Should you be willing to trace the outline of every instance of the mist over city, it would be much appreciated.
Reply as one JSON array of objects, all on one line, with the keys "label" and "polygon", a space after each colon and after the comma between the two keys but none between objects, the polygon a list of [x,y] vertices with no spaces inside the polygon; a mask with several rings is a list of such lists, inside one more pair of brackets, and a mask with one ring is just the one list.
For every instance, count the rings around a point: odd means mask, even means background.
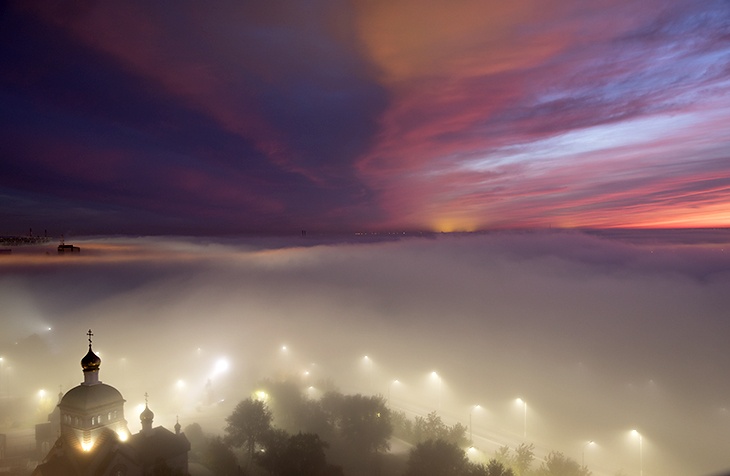
[{"label": "mist over city", "polygon": [[[706,474],[728,468],[725,447],[730,424],[730,384],[726,379],[730,262],[727,231],[686,232],[507,232],[406,237],[265,237],[244,239],[124,238],[88,238],[73,241],[83,251],[77,256],[48,255],[35,246],[0,260],[4,367],[1,393],[25,397],[39,405],[38,391],[47,391],[47,412],[57,395],[79,384],[88,327],[94,331],[94,349],[102,359],[100,378],[123,392],[130,429],[135,428],[145,392],[160,424],[199,423],[205,431],[222,433],[227,415],[265,379],[296,379],[316,399],[319,385],[331,385],[344,393],[385,396],[390,407],[412,418],[436,411],[447,424],[473,424],[473,446],[489,456],[501,446],[532,442],[538,459],[554,449],[585,463],[596,475],[637,474],[640,453],[630,431],[637,428],[643,436],[644,474]],[[46,415],[36,407],[35,420]]]},{"label": "mist over city", "polygon": [[68,2],[11,0],[0,3],[0,474],[19,476],[719,476],[730,472],[730,319],[730,74],[730,6],[727,0],[476,0],[138,1]]}]

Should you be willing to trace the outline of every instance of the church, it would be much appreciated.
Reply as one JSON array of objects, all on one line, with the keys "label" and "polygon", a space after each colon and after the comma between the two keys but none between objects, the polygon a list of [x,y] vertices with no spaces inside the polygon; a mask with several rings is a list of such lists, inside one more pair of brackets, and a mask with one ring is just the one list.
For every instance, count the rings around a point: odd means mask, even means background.
[{"label": "church", "polygon": [[174,433],[161,426],[153,427],[154,414],[147,404],[140,415],[142,429],[139,433],[130,434],[124,414],[124,399],[117,389],[100,381],[99,374],[101,360],[92,350],[92,331],[88,330],[89,350],[81,361],[84,381],[61,397],[56,410],[49,418],[49,423],[41,429],[40,436],[47,438],[47,434],[55,432],[56,439],[43,461],[33,472],[32,476],[107,476],[188,475],[188,455],[190,444],[177,422]]}]

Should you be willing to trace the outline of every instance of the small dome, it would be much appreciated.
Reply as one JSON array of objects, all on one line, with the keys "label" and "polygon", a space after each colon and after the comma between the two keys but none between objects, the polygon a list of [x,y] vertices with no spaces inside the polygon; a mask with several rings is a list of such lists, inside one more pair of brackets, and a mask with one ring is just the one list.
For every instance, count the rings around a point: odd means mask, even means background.
[{"label": "small dome", "polygon": [[93,352],[89,344],[89,351],[81,361],[81,365],[84,372],[98,371],[101,363],[101,359]]},{"label": "small dome", "polygon": [[140,420],[143,422],[147,421],[151,422],[152,421],[154,417],[154,413],[150,410],[148,406],[146,404],[145,408],[140,415]]}]

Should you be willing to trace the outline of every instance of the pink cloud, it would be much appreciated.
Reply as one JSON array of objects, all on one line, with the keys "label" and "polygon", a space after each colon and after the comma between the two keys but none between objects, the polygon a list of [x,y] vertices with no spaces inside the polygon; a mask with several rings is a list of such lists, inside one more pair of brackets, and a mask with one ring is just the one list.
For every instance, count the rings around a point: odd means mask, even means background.
[{"label": "pink cloud", "polygon": [[[718,144],[730,142],[726,134],[715,132],[710,140],[703,139],[719,115],[727,123],[730,104],[704,95],[714,88],[728,88],[720,74],[689,71],[690,66],[706,61],[701,53],[682,46],[683,37],[648,38],[657,32],[636,33],[665,14],[660,5],[639,7],[627,3],[612,9],[562,2],[554,11],[535,12],[536,4],[507,13],[496,11],[477,13],[473,3],[463,9],[475,18],[452,50],[447,42],[430,53],[431,42],[398,42],[401,34],[395,30],[381,37],[371,36],[372,57],[380,61],[393,96],[393,106],[385,113],[376,145],[358,164],[362,178],[379,192],[382,206],[389,212],[391,227],[405,220],[411,226],[437,227],[447,220],[468,229],[489,226],[635,226],[663,222],[662,216],[682,217],[684,223],[708,223],[709,218],[699,219],[697,207],[715,206],[698,198],[718,195],[712,188],[691,196],[680,192],[684,183],[703,183],[703,167],[710,155],[702,141]],[[430,4],[425,13],[405,22],[424,35],[458,16]],[[686,164],[681,176],[662,181],[654,167],[668,163]],[[728,225],[727,215],[708,211],[706,215]],[[494,16],[509,22],[492,31]],[[673,200],[652,200],[652,194],[665,193]],[[668,114],[678,114],[689,123],[677,124]],[[730,175],[730,165],[714,173],[726,178]],[[416,49],[414,64],[408,65],[411,49]],[[434,9],[444,14],[438,21]]]}]

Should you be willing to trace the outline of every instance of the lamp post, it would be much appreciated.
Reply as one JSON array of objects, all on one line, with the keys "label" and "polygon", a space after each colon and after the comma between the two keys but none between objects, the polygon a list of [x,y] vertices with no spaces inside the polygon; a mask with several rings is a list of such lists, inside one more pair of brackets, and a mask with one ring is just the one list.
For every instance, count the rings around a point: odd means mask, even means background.
[{"label": "lamp post", "polygon": [[373,363],[371,359],[366,355],[362,358],[366,365],[366,370],[368,373],[368,390],[372,395],[373,389]]},{"label": "lamp post", "polygon": [[472,414],[474,410],[480,408],[480,404],[476,404],[471,407],[469,414],[469,422],[470,440],[470,444],[473,445],[473,437],[472,418]]},{"label": "lamp post", "polygon": [[398,379],[393,379],[395,380],[391,381],[388,387],[388,392],[387,401],[388,405],[390,405],[391,393],[392,388],[394,384],[398,384],[400,383]]},{"label": "lamp post", "polygon": [[640,467],[640,476],[643,476],[643,437],[641,433],[634,429],[631,433],[635,436],[638,437],[639,445]]},{"label": "lamp post", "polygon": [[519,404],[523,405],[523,410],[524,408],[523,415],[523,435],[525,440],[527,440],[527,405],[526,401],[521,398],[517,398],[516,401]]},{"label": "lamp post", "polygon": [[584,444],[582,452],[582,462],[581,464],[584,468],[585,466],[585,452],[586,448],[595,444],[595,442],[591,440]]},{"label": "lamp post", "polygon": [[438,390],[437,388],[438,393],[437,395],[438,399],[437,400],[438,404],[437,408],[440,412],[441,406],[441,392],[442,380],[441,378],[436,371],[432,371],[434,372],[431,372],[431,377],[437,380],[438,386]]}]

